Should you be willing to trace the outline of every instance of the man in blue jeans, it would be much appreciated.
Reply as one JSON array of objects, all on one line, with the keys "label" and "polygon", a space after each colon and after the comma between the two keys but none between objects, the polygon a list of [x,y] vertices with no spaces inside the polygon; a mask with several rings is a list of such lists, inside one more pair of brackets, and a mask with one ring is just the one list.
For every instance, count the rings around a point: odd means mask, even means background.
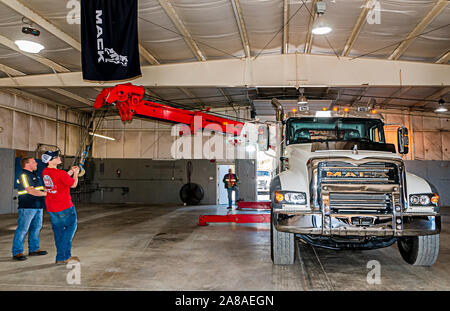
[{"label": "man in blue jeans", "polygon": [[65,264],[73,262],[80,262],[79,258],[71,255],[72,241],[77,228],[77,216],[75,208],[70,195],[70,189],[77,187],[78,179],[79,167],[74,166],[67,172],[56,167],[62,163],[58,151],[53,152],[47,151],[42,156],[42,162],[49,164],[42,172],[44,184],[47,192],[46,204],[50,217],[54,234],[54,238],[57,251],[56,258],[56,264]]},{"label": "man in blue jeans", "polygon": [[229,204],[228,209],[232,209],[232,192],[235,191],[235,202],[239,201],[239,191],[237,185],[239,179],[236,174],[232,174],[232,169],[229,169],[228,174],[224,175],[223,181],[227,190],[228,194],[228,200]]},{"label": "man in blue jeans", "polygon": [[45,206],[45,197],[47,193],[44,190],[42,178],[36,173],[37,167],[37,162],[32,158],[26,157],[21,160],[22,171],[17,180],[18,188],[18,199],[19,203],[18,208],[18,225],[13,239],[12,254],[14,260],[22,261],[28,259],[23,253],[23,245],[25,237],[28,231],[28,240],[29,256],[35,256],[46,255],[47,251],[39,250],[39,236],[42,226],[43,209]]}]

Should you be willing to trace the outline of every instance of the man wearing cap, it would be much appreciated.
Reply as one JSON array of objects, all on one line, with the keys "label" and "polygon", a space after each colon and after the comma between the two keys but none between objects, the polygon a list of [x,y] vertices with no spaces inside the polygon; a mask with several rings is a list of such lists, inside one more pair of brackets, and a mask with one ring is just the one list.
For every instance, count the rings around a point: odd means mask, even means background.
[{"label": "man wearing cap", "polygon": [[223,181],[228,193],[228,200],[229,204],[228,209],[232,209],[232,192],[235,191],[235,202],[239,201],[239,190],[237,184],[239,181],[239,177],[238,179],[237,175],[232,173],[232,169],[229,169],[227,174],[223,177]]},{"label": "man wearing cap", "polygon": [[47,151],[42,156],[42,161],[49,166],[43,170],[43,180],[47,192],[46,201],[47,210],[49,213],[54,234],[54,238],[57,250],[56,264],[63,264],[75,261],[79,261],[78,257],[71,255],[71,247],[73,238],[77,228],[77,216],[74,205],[72,202],[70,194],[70,188],[75,188],[78,183],[78,179],[79,167],[75,166],[71,168],[68,172],[58,169],[57,166],[62,163],[58,151],[53,152]]},{"label": "man wearing cap", "polygon": [[21,261],[28,259],[23,253],[23,244],[25,237],[28,231],[28,240],[29,256],[35,256],[46,255],[47,252],[39,249],[39,234],[42,227],[43,209],[45,206],[45,198],[46,194],[41,177],[36,173],[37,167],[37,162],[32,158],[26,157],[21,159],[22,172],[17,180],[18,188],[18,225],[14,236],[12,250],[13,259]]}]

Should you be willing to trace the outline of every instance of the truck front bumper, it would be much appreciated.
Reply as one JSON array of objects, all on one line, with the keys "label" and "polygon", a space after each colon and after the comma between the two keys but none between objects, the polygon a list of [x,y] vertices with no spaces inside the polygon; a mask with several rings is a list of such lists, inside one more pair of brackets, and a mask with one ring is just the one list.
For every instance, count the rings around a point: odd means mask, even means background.
[{"label": "truck front bumper", "polygon": [[278,210],[274,209],[272,220],[274,226],[279,231],[310,235],[331,236],[361,236],[365,237],[374,236],[385,237],[418,236],[439,234],[441,227],[441,218],[439,213],[407,213],[403,212],[401,216],[390,214],[332,214],[324,216],[319,212],[295,212]]}]

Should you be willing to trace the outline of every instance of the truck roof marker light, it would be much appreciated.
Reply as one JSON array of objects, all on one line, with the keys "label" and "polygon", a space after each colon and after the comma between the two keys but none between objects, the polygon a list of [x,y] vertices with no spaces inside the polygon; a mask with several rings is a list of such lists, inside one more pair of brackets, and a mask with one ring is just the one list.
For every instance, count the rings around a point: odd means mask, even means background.
[{"label": "truck roof marker light", "polygon": [[344,112],[348,112],[349,110],[350,109],[346,107],[345,109],[344,107]]},{"label": "truck roof marker light", "polygon": [[333,107],[333,111],[336,112],[338,111],[338,107]]},{"label": "truck roof marker light", "polygon": [[293,113],[296,113],[297,111],[294,107],[292,110]]},{"label": "truck roof marker light", "polygon": [[327,111],[327,109],[328,108],[324,107],[323,106],[322,111]]},{"label": "truck roof marker light", "polygon": [[374,109],[372,109],[371,112],[372,114],[376,114],[376,110]]}]

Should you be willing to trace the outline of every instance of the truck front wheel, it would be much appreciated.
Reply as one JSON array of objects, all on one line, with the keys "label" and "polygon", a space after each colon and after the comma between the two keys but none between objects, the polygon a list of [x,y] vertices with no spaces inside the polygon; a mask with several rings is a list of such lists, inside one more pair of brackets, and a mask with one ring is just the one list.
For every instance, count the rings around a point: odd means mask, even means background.
[{"label": "truck front wheel", "polygon": [[403,259],[407,262],[412,265],[421,266],[432,266],[437,259],[439,251],[439,234],[435,235],[420,236],[410,237],[406,237],[398,240],[397,244],[401,255]]},{"label": "truck front wheel", "polygon": [[[293,233],[279,232],[275,227],[273,223],[273,219],[271,219],[271,256],[272,260],[275,265],[289,265],[294,263],[295,259],[295,237]],[[273,214],[272,212],[271,218],[273,218]]]}]

